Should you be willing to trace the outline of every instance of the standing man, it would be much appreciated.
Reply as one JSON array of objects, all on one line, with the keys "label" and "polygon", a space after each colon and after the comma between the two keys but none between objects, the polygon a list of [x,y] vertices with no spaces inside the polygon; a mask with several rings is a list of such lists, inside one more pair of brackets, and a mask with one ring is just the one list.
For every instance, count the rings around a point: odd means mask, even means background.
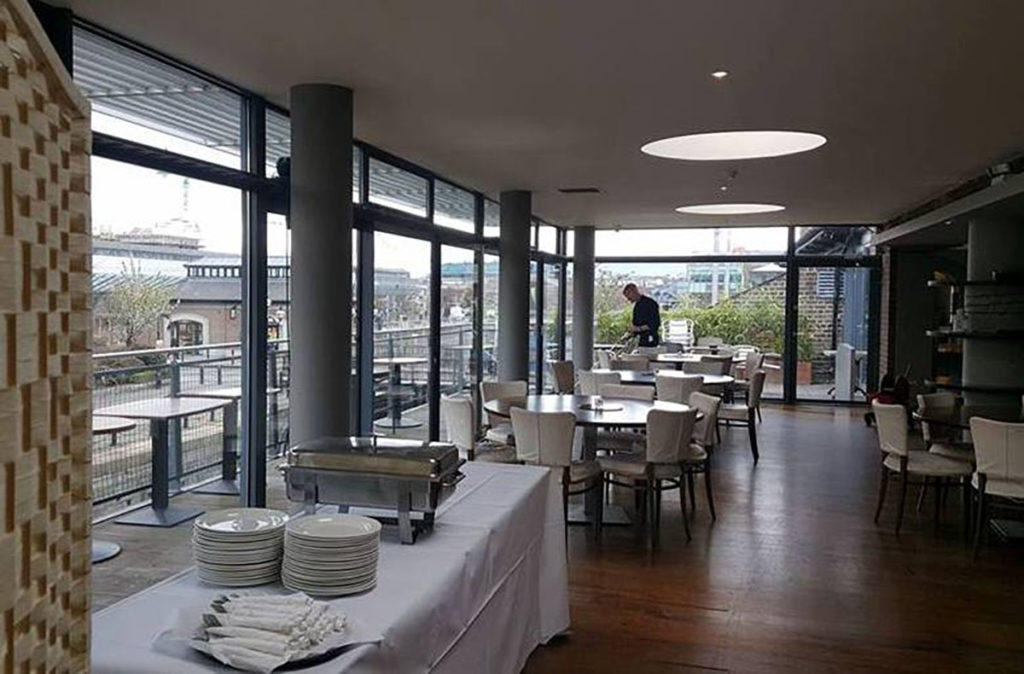
[{"label": "standing man", "polygon": [[635,283],[628,283],[623,290],[623,295],[634,304],[631,332],[639,336],[639,346],[646,347],[657,347],[660,343],[660,329],[661,321],[659,304],[651,298],[642,294]]}]

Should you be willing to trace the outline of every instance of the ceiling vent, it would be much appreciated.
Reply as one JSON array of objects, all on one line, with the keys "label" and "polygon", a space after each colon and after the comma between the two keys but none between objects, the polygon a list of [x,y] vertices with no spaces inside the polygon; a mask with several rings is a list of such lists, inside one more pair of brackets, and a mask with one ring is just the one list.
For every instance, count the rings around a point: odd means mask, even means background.
[{"label": "ceiling vent", "polygon": [[559,188],[558,191],[564,194],[595,194],[600,193],[600,189],[593,187],[574,187],[570,188]]}]

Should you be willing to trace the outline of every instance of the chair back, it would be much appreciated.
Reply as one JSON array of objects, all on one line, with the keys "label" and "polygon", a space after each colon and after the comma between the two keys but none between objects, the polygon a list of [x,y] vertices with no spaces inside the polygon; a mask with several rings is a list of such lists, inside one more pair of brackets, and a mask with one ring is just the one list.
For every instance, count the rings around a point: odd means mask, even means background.
[{"label": "chair back", "polygon": [[648,356],[640,354],[633,354],[629,355],[623,355],[617,358],[610,359],[610,369],[615,370],[620,370],[645,371],[649,369],[649,363],[650,359]]},{"label": "chair back", "polygon": [[519,408],[511,408],[511,415],[517,459],[526,463],[562,467],[570,465],[576,420],[573,412],[534,412]]},{"label": "chair back", "polygon": [[731,359],[720,361],[712,360],[708,360],[709,356],[702,354],[700,362],[690,363],[685,363],[683,366],[684,371],[689,374],[718,375],[723,375],[727,373],[731,364]]},{"label": "chair back", "polygon": [[714,445],[716,437],[717,417],[721,402],[720,397],[698,392],[691,393],[688,404],[695,409],[703,413],[703,417],[695,422],[692,436],[692,440],[707,449]]},{"label": "chair back", "polygon": [[[922,414],[934,414],[954,416],[961,399],[952,392],[938,392],[929,394],[921,394],[917,395],[918,411]],[[953,434],[952,427],[938,424],[934,425],[922,420],[921,427],[924,440],[929,443],[952,438]]]},{"label": "chair back", "polygon": [[610,363],[612,356],[611,352],[602,349],[596,352],[597,360],[598,364],[601,369],[610,369]]},{"label": "chair back", "polygon": [[1024,423],[1008,423],[977,417],[970,419],[971,432],[973,439],[977,471],[991,479],[1024,482]]},{"label": "chair back", "polygon": [[551,361],[550,363],[555,384],[555,392],[561,394],[571,394],[575,393],[575,376],[574,363],[571,361]]},{"label": "chair back", "polygon": [[708,347],[715,346],[722,346],[725,342],[723,338],[716,336],[702,336],[697,339],[696,344],[698,346],[704,346]]},{"label": "chair back", "polygon": [[666,331],[666,341],[679,344],[684,349],[693,346],[693,322],[689,319],[674,319],[667,322]]},{"label": "chair back", "polygon": [[[480,388],[482,404],[495,400],[507,398],[518,398],[525,397],[528,393],[528,382],[521,380],[512,381],[489,381],[480,383]],[[488,424],[493,427],[508,423],[504,418],[488,413]]]},{"label": "chair back", "polygon": [[745,353],[744,373],[744,377],[749,379],[755,371],[762,368],[764,360],[764,354],[756,350],[750,350]]},{"label": "chair back", "polygon": [[621,384],[621,374],[618,372],[601,372],[591,370],[579,372],[579,382],[580,394],[593,396],[600,395],[600,387],[607,384]]},{"label": "chair back", "polygon": [[688,404],[692,393],[700,390],[704,377],[700,375],[656,373],[656,388],[658,400],[683,404]]},{"label": "chair back", "polygon": [[758,407],[763,392],[766,375],[766,371],[762,369],[754,370],[754,374],[750,377],[750,381],[747,401],[748,407]]},{"label": "chair back", "polygon": [[876,400],[872,402],[872,407],[875,417],[880,447],[883,452],[900,456],[907,456],[909,447],[909,435],[906,410],[902,405],[892,404],[885,404]]},{"label": "chair back", "polygon": [[692,435],[696,414],[696,410],[670,410],[653,408],[647,413],[646,424],[646,461],[657,464],[679,463]]},{"label": "chair back", "polygon": [[445,433],[447,441],[455,445],[459,450],[472,453],[475,445],[474,408],[472,399],[468,397],[441,396],[441,415],[445,428]]},{"label": "chair back", "polygon": [[599,393],[602,397],[619,398],[652,402],[654,399],[654,389],[648,386],[613,384],[604,384],[599,387]]}]

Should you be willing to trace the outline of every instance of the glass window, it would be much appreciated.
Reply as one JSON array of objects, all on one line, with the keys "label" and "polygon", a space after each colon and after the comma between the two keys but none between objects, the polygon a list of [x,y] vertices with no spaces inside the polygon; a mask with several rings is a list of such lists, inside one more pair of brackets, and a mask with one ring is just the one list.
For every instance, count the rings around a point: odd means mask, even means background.
[{"label": "glass window", "polygon": [[374,385],[373,415],[375,433],[418,439],[428,439],[428,405],[430,310],[430,243],[377,231],[374,235]]},{"label": "glass window", "polygon": [[280,456],[287,448],[289,422],[290,348],[290,279],[284,270],[290,267],[290,251],[291,235],[285,215],[267,214],[267,261],[268,269],[267,292],[267,331],[268,345],[267,360],[268,394],[267,435],[268,457]]},{"label": "glass window", "polygon": [[499,255],[484,254],[483,306],[482,327],[483,334],[482,338],[483,346],[482,360],[484,380],[490,381],[497,378],[497,335],[499,303],[498,299],[499,287]]},{"label": "glass window", "polygon": [[[567,360],[573,360],[573,296],[573,262],[566,263],[566,306],[565,329],[565,352]],[[571,234],[571,230],[567,233]]]},{"label": "glass window", "polygon": [[528,379],[530,383],[530,390],[535,393],[540,391],[543,383],[537,381],[538,343],[538,302],[540,297],[537,276],[539,264],[535,261],[530,261],[530,290],[529,313],[529,368]]},{"label": "glass window", "polygon": [[485,200],[484,207],[484,237],[497,238],[500,236],[500,205],[496,202],[489,200]]},{"label": "glass window", "polygon": [[427,180],[417,175],[371,157],[369,161],[369,202],[422,217],[427,215]]},{"label": "glass window", "polygon": [[551,225],[541,224],[538,228],[538,249],[544,252],[553,253],[557,253],[557,228]]},{"label": "glass window", "polygon": [[92,105],[91,126],[92,130],[233,168],[241,168],[241,97],[196,75],[81,28],[75,28],[73,40],[74,80]]},{"label": "glass window", "polygon": [[265,114],[266,172],[266,177],[275,177],[279,176],[277,166],[279,160],[290,156],[290,118],[276,111],[268,109]]},{"label": "glass window", "polygon": [[439,225],[459,230],[464,232],[475,233],[475,199],[472,193],[439,180],[434,181],[434,222]]},{"label": "glass window", "polygon": [[699,255],[744,255],[785,254],[788,242],[788,231],[786,227],[742,227],[738,228],[637,229],[626,229],[618,230],[598,229],[595,234],[595,253],[597,257],[665,257]]},{"label": "glass window", "polygon": [[466,392],[472,394],[475,383],[475,360],[473,353],[474,322],[477,274],[474,253],[471,249],[447,246],[441,246],[441,383],[442,393],[448,395]]},{"label": "glass window", "polygon": [[568,228],[565,233],[565,246],[564,255],[571,257],[574,255],[574,230]]},{"label": "glass window", "polygon": [[549,392],[554,390],[553,374],[549,362],[559,359],[558,327],[561,323],[562,318],[559,313],[559,300],[561,285],[561,272],[562,264],[553,264],[545,263],[543,268],[544,298],[544,309],[542,338],[543,342],[542,350],[544,359],[544,391]]},{"label": "glass window", "polygon": [[[239,190],[93,156],[91,163],[93,237],[93,323],[94,407],[99,408],[133,401],[164,398],[172,395],[172,386],[183,392],[200,392],[209,388],[240,387],[240,337],[243,323],[241,281],[235,274],[212,275],[212,270],[237,272],[242,262],[242,194]],[[94,439],[93,487],[96,517],[143,499],[151,484],[148,426],[140,424],[130,431]],[[212,417],[202,414],[174,427],[171,436],[176,460],[171,467],[172,486],[189,486],[221,474],[223,416],[218,412]],[[168,347],[190,347],[171,356]]]},{"label": "glass window", "polygon": [[795,233],[795,251],[797,255],[813,255],[851,257],[861,257],[874,254],[873,237],[875,232],[874,228],[862,226],[822,226],[820,227],[797,227]]}]

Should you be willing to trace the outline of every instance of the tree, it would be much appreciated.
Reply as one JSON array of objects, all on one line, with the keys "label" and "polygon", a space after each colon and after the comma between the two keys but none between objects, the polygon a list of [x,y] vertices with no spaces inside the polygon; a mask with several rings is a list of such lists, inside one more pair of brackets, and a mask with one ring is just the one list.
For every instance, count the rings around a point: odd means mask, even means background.
[{"label": "tree", "polygon": [[143,335],[156,333],[160,316],[169,311],[176,292],[174,287],[167,284],[162,276],[144,275],[132,260],[122,266],[122,271],[114,286],[106,295],[105,306],[112,333],[126,349],[134,349]]}]

